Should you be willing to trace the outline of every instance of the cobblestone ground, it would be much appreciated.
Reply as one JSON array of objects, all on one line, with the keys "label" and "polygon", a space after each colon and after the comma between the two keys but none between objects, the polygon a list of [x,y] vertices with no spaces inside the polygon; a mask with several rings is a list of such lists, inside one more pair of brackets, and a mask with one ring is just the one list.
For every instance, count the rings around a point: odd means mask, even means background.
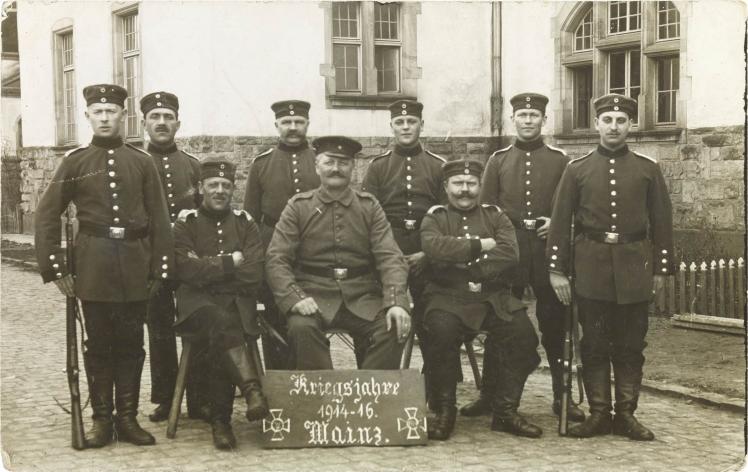
[{"label": "cobblestone ground", "polygon": [[[358,448],[284,450],[264,450],[259,447],[259,428],[244,421],[240,405],[234,416],[234,425],[240,447],[234,452],[219,452],[212,448],[209,425],[183,416],[176,439],[168,440],[165,434],[165,424],[153,425],[144,417],[152,408],[147,399],[150,390],[148,368],[143,374],[140,416],[143,425],[156,435],[158,444],[153,447],[137,447],[127,444],[115,444],[100,450],[75,451],[70,448],[69,416],[57,405],[55,398],[65,405],[69,400],[64,372],[64,301],[53,285],[42,285],[37,273],[2,264],[2,335],[1,339],[2,409],[2,458],[6,469],[22,471],[103,470],[162,470],[166,471],[245,470],[291,471],[295,470],[354,471],[382,470],[479,471],[497,470],[560,471],[711,471],[740,470],[743,456],[743,415],[645,393],[640,402],[639,417],[657,433],[657,439],[650,443],[638,443],[614,436],[582,440],[562,438],[556,434],[556,421],[550,410],[551,395],[549,377],[541,372],[531,375],[520,410],[545,430],[544,436],[537,441],[489,431],[489,417],[474,419],[459,418],[453,438],[445,442],[431,442],[424,447]],[[353,355],[341,345],[335,345],[334,359],[339,360],[339,367],[352,367]],[[476,397],[474,383],[467,382],[458,389],[459,401],[463,403]],[[84,410],[86,428],[90,426],[90,408]],[[82,396],[87,397],[86,382],[81,374]],[[413,367],[420,367],[420,358],[414,358]]]}]

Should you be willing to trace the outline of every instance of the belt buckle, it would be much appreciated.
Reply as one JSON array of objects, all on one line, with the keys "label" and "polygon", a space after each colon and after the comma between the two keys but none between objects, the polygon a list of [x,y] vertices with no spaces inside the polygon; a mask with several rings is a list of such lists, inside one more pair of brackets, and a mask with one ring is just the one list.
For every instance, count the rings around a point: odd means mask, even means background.
[{"label": "belt buckle", "polygon": [[410,230],[415,230],[416,228],[416,220],[410,219],[405,219],[404,221],[405,225],[405,229]]},{"label": "belt buckle", "polygon": [[123,227],[109,227],[109,237],[113,239],[124,239],[125,237],[125,228]]},{"label": "belt buckle", "polygon": [[534,219],[525,219],[524,221],[523,219],[525,229],[530,230],[535,230],[536,228],[536,220]]},{"label": "belt buckle", "polygon": [[468,282],[468,288],[470,292],[476,293],[480,293],[482,290],[482,283]]},{"label": "belt buckle", "polygon": [[338,280],[343,280],[347,278],[348,273],[348,269],[346,268],[333,268],[333,271],[334,279],[340,281]]},{"label": "belt buckle", "polygon": [[604,242],[608,244],[617,244],[619,240],[619,234],[614,232],[605,232],[605,237]]}]

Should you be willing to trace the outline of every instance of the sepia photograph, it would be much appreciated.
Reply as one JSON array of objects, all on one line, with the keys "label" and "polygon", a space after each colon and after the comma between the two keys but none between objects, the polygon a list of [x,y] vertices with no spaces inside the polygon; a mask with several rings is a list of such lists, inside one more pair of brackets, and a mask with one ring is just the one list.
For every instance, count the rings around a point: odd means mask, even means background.
[{"label": "sepia photograph", "polygon": [[746,413],[746,109],[748,4],[741,0],[445,0],[363,1],[295,0],[2,0],[0,327],[0,454],[7,471],[560,471],[735,472],[748,468]]}]

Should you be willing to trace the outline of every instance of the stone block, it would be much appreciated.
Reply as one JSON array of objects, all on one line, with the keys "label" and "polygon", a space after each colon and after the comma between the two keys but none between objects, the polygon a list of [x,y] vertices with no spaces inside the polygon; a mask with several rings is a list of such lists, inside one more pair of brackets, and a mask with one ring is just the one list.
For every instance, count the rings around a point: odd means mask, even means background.
[{"label": "stone block", "polygon": [[744,160],[744,148],[741,146],[727,146],[719,148],[719,155],[722,160]]},{"label": "stone block", "polygon": [[706,209],[710,225],[711,226],[717,229],[734,229],[736,221],[735,207],[728,202],[715,202],[707,205]]},{"label": "stone block", "polygon": [[220,152],[228,152],[233,151],[234,147],[234,141],[232,137],[224,136],[217,136],[213,138],[213,150]]},{"label": "stone block", "polygon": [[704,187],[705,191],[704,197],[708,200],[721,200],[726,197],[725,192],[725,182],[718,180],[707,180]]},{"label": "stone block", "polygon": [[701,173],[701,167],[698,161],[684,161],[682,167],[682,175],[687,178],[693,178],[698,177]]},{"label": "stone block", "polygon": [[681,201],[685,203],[690,203],[695,202],[699,198],[698,191],[698,184],[696,181],[688,180],[683,180],[682,183],[681,197]]},{"label": "stone block", "polygon": [[428,144],[428,148],[429,150],[435,153],[442,155],[442,157],[445,157],[444,154],[452,154],[452,147],[450,143],[445,142],[441,142],[437,143],[436,142]]},{"label": "stone block", "polygon": [[387,147],[391,144],[390,143],[391,138],[387,136],[376,136],[371,138],[371,146]]},{"label": "stone block", "polygon": [[689,160],[698,159],[701,153],[701,147],[693,144],[688,144],[680,148],[680,154],[684,160]]},{"label": "stone block", "polygon": [[730,143],[732,138],[730,134],[726,133],[713,133],[711,134],[705,135],[701,138],[704,145],[711,147],[719,147],[724,146]]},{"label": "stone block", "polygon": [[453,152],[456,153],[469,153],[468,148],[469,144],[465,142],[459,141],[453,143]]},{"label": "stone block", "polygon": [[730,160],[726,161],[716,161],[711,163],[711,177],[719,177],[742,178],[744,174],[744,162],[741,160]]},{"label": "stone block", "polygon": [[470,143],[470,142],[466,144],[467,154],[474,155],[486,154],[485,153],[485,145],[482,143]]}]

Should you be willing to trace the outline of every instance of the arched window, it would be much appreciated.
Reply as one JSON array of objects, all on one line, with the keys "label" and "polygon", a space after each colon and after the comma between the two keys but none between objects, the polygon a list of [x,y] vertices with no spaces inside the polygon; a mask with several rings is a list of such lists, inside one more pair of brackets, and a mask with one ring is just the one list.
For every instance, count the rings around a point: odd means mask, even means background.
[{"label": "arched window", "polygon": [[684,126],[682,107],[679,97],[680,63],[681,13],[675,1],[641,2],[637,1],[579,2],[561,12],[567,18],[560,18],[560,50],[562,109],[561,130],[563,134],[580,132],[589,133],[593,125],[592,101],[597,97],[610,93],[621,93],[639,101],[639,114],[634,119],[638,131],[680,127]]}]

